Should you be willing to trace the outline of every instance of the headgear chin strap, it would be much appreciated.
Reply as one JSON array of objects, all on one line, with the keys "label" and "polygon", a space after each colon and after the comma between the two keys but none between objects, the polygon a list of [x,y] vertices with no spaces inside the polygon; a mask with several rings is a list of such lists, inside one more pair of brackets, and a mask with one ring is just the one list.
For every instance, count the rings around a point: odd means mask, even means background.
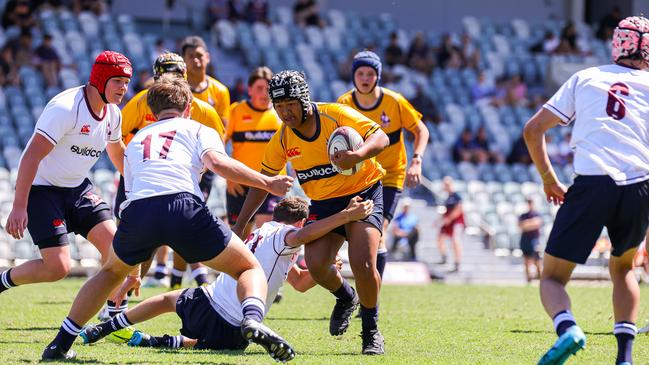
[{"label": "headgear chin strap", "polygon": [[[381,77],[382,65],[380,58],[377,54],[369,50],[365,50],[358,53],[354,56],[352,64],[352,80],[357,92],[364,94],[369,94],[373,92],[376,86],[378,86]],[[355,79],[355,74],[358,68],[362,67],[364,66],[371,67],[377,74],[377,80],[368,93],[362,93],[356,84]]]},{"label": "headgear chin strap", "polygon": [[95,87],[98,91],[104,103],[108,104],[105,94],[106,85],[110,78],[117,77],[126,77],[130,79],[132,76],[132,67],[128,58],[120,53],[112,51],[105,51],[100,54],[96,58],[91,71],[89,80],[89,84]]}]

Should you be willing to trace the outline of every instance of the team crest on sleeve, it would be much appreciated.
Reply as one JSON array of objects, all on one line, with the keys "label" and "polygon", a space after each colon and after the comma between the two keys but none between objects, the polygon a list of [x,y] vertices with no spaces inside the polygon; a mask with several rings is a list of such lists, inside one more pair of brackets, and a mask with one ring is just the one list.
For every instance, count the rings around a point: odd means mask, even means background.
[{"label": "team crest on sleeve", "polygon": [[88,124],[83,124],[81,128],[79,134],[84,135],[89,135],[90,133],[90,125]]}]

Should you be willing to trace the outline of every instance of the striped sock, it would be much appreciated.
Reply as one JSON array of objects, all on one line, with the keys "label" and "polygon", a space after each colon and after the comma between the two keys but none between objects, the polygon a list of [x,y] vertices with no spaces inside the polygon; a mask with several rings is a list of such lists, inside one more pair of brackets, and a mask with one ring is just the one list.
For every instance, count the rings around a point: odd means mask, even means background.
[{"label": "striped sock", "polygon": [[172,271],[170,282],[170,286],[173,288],[175,286],[179,286],[182,284],[183,274],[184,276],[184,271],[178,270],[174,268]]},{"label": "striped sock", "polygon": [[116,331],[133,325],[128,319],[126,315],[126,313],[120,313],[113,317],[109,323],[113,330],[114,331]]},{"label": "striped sock", "polygon": [[56,337],[50,345],[58,345],[62,352],[66,352],[70,349],[76,338],[82,330],[82,327],[76,323],[68,317],[66,317],[62,324]]},{"label": "striped sock", "polygon": [[166,264],[164,263],[158,263],[156,266],[155,271],[154,278],[159,280],[163,279],[166,275],[167,273],[166,268]]},{"label": "striped sock", "polygon": [[565,310],[558,313],[554,316],[553,321],[556,333],[559,336],[563,335],[567,329],[575,325],[576,325],[576,320],[573,315],[569,310]]},{"label": "striped sock", "polygon": [[180,335],[174,336],[167,335],[163,335],[158,337],[152,336],[146,341],[142,340],[144,341],[138,346],[145,347],[150,347],[159,348],[163,347],[170,348],[179,348],[183,347],[184,336]]},{"label": "striped sock", "polygon": [[244,318],[249,318],[254,320],[258,322],[262,322],[264,317],[265,309],[265,305],[263,301],[259,298],[250,296],[244,299],[241,304],[242,312]]},{"label": "striped sock", "polygon": [[118,307],[115,302],[108,300],[107,302],[107,306],[109,314],[111,318],[123,312],[127,309],[128,309],[128,298],[122,301]]},{"label": "striped sock", "polygon": [[616,338],[618,346],[618,349],[616,361],[617,364],[625,362],[632,364],[632,356],[633,342],[637,334],[637,328],[634,323],[622,321],[624,322],[615,323],[613,332]]},{"label": "striped sock", "polygon": [[207,284],[207,277],[208,271],[206,267],[201,266],[193,270],[192,271],[192,275],[198,286],[202,285]]},{"label": "striped sock", "polygon": [[10,288],[17,286],[11,279],[10,274],[10,273],[12,269],[10,268],[10,269],[6,270],[1,273],[0,274],[0,293]]}]

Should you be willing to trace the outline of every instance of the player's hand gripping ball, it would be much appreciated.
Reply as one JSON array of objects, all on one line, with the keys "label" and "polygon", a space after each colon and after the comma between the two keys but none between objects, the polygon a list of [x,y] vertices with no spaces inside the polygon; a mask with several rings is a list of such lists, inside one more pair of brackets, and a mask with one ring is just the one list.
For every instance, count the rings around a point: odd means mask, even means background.
[{"label": "player's hand gripping ball", "polygon": [[330,161],[335,170],[339,173],[347,176],[352,175],[359,171],[363,165],[363,161],[357,163],[352,167],[347,169],[343,169],[339,167],[334,163],[332,158],[339,152],[344,151],[355,151],[362,146],[364,141],[360,134],[351,127],[343,126],[334,130],[329,139],[327,145],[328,152]]}]

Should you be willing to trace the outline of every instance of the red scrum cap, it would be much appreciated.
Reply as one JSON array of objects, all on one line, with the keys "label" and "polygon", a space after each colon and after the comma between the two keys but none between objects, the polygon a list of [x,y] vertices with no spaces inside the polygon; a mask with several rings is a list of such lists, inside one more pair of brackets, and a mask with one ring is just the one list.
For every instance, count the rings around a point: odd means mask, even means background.
[{"label": "red scrum cap", "polygon": [[107,101],[104,94],[106,85],[109,79],[115,77],[132,77],[132,67],[128,58],[120,53],[112,51],[105,51],[100,54],[96,58],[91,71],[89,79],[89,84],[95,87],[99,92],[103,100],[107,103]]}]

